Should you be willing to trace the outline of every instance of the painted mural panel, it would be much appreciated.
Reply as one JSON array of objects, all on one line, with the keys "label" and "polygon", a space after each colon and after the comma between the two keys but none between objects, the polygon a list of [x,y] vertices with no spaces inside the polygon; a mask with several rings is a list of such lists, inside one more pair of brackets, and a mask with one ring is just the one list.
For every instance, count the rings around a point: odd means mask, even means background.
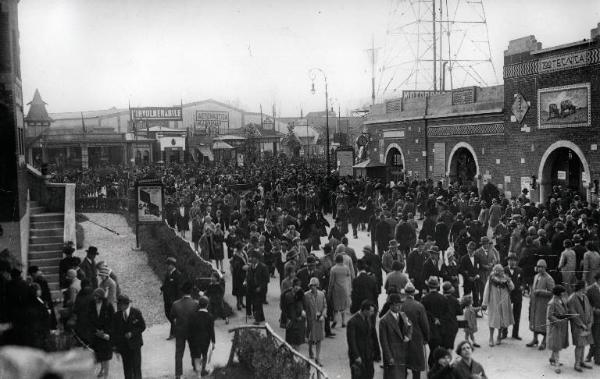
[{"label": "painted mural panel", "polygon": [[590,102],[590,83],[583,83],[569,86],[547,88],[538,90],[538,121],[539,128],[553,128],[570,127],[589,126],[591,121]]}]

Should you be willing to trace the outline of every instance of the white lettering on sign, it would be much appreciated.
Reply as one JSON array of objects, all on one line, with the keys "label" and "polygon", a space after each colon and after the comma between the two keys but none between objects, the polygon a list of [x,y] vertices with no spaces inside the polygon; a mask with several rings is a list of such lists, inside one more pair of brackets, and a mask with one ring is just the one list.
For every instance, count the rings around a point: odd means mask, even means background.
[{"label": "white lettering on sign", "polygon": [[383,137],[386,138],[404,138],[405,136],[405,131],[403,130],[394,130],[392,131],[384,131],[383,133]]},{"label": "white lettering on sign", "polygon": [[227,127],[229,124],[229,112],[221,111],[196,111],[196,121],[197,125],[206,128],[214,128]]},{"label": "white lettering on sign", "polygon": [[169,120],[182,121],[182,107],[145,107],[143,108],[130,108],[132,120]]},{"label": "white lettering on sign", "polygon": [[586,50],[559,56],[545,58],[539,60],[539,67],[538,69],[540,73],[545,72],[549,72],[568,69],[573,68],[584,66],[590,64],[591,52],[590,50]]}]

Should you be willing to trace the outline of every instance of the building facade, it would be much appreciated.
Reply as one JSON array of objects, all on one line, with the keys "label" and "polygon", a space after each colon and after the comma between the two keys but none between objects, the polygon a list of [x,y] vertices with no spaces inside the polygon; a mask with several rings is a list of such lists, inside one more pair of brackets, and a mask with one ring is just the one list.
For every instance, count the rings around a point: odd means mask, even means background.
[{"label": "building facade", "polygon": [[590,201],[598,202],[598,182],[600,175],[600,154],[597,149],[600,138],[600,33],[598,27],[592,29],[590,39],[574,43],[543,49],[541,43],[531,36],[512,41],[504,53],[503,85],[483,88],[471,87],[458,89],[442,94],[423,93],[423,97],[409,96],[373,106],[366,122],[368,133],[368,161],[361,162],[361,169],[372,167],[371,176],[379,176],[386,180],[411,179],[430,179],[448,184],[454,182],[473,183],[481,189],[485,183],[493,183],[508,197],[517,196],[527,187],[533,201],[545,200],[552,192],[554,185],[572,189]]}]

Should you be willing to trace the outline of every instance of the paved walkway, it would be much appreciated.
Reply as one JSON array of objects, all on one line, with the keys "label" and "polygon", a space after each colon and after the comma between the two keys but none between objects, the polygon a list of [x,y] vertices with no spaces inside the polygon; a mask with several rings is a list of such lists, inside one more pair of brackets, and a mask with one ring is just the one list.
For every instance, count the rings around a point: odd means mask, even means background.
[{"label": "paved walkway", "polygon": [[[122,235],[118,236],[90,222],[81,223],[86,233],[85,247],[90,244],[98,246],[100,253],[99,260],[106,260],[117,274],[124,291],[133,298],[133,306],[141,308],[147,320],[155,324],[149,327],[144,334],[143,361],[143,378],[172,378],[174,374],[175,341],[165,341],[168,331],[168,324],[163,314],[163,306],[159,288],[161,282],[146,264],[147,260],[144,252],[130,250],[135,244],[135,236],[121,216],[110,214],[86,214],[93,222],[108,226]],[[556,375],[548,363],[549,352],[524,347],[531,335],[528,329],[527,317],[528,311],[528,299],[524,299],[520,331],[523,341],[507,340],[501,345],[492,348],[487,345],[488,336],[487,319],[479,319],[479,331],[476,336],[482,348],[476,349],[474,357],[483,365],[489,378],[499,378],[524,379],[557,377],[570,378],[574,377],[591,378],[600,376],[600,367],[594,366],[594,370],[587,370],[583,373],[576,373],[573,369],[574,357],[573,346],[561,352],[561,358],[564,364],[563,373]],[[345,330],[338,326],[334,331],[337,335],[334,339],[324,339],[322,354],[323,369],[333,378],[350,378],[348,363]],[[224,366],[228,358],[233,334],[227,333],[230,328],[245,324],[245,314],[243,310],[232,317],[229,326],[222,319],[215,322],[217,346],[212,361],[212,365]],[[270,282],[265,313],[267,321],[282,337],[286,333],[278,327],[279,307],[279,281],[277,277]],[[354,248],[360,258],[362,246],[371,242],[366,232],[359,232],[359,239],[350,239],[350,246]],[[120,361],[113,359],[111,370],[111,378],[122,378],[122,370]],[[235,305],[235,300],[230,294],[231,277],[226,263],[226,301]],[[189,354],[187,351],[184,360],[184,374],[188,377],[194,377],[191,368]],[[375,378],[382,378],[382,370],[377,364]],[[307,344],[300,346],[300,353],[307,354]],[[380,298],[380,305],[386,300],[383,294]],[[458,333],[457,342],[463,337],[462,333]]]}]

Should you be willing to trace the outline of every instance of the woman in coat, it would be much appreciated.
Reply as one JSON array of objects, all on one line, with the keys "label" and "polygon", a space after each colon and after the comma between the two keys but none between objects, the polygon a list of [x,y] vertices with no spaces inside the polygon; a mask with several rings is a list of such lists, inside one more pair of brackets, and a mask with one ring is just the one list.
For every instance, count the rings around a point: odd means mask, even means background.
[{"label": "woman in coat", "polygon": [[203,229],[204,223],[203,225],[202,215],[198,212],[192,219],[192,224],[191,239],[194,244],[194,248],[196,252],[198,252],[199,246],[199,241],[202,235]]},{"label": "woman in coat", "polygon": [[492,348],[494,345],[493,335],[494,329],[498,329],[498,333],[496,345],[501,344],[500,330],[514,324],[514,318],[511,305],[510,296],[510,292],[514,289],[514,285],[512,281],[505,272],[503,268],[500,264],[496,264],[494,267],[485,287],[482,303],[482,309],[489,309],[488,315],[489,333],[490,331],[489,344]]},{"label": "woman in coat", "polygon": [[112,357],[111,329],[113,320],[114,310],[112,304],[107,301],[105,291],[101,288],[96,288],[93,293],[94,300],[90,305],[89,312],[91,331],[93,336],[91,342],[91,346],[95,353],[96,361],[100,363],[101,369],[98,377],[108,378],[109,374],[109,364]]},{"label": "woman in coat", "polygon": [[244,282],[246,277],[246,271],[248,263],[248,258],[246,254],[243,250],[243,243],[238,241],[236,244],[234,254],[230,261],[230,265],[232,278],[232,294],[236,299],[237,310],[241,310],[245,306],[243,303],[243,298],[246,293],[244,286]]},{"label": "woman in coat", "polygon": [[571,329],[573,344],[575,347],[575,370],[579,372],[583,371],[582,368],[591,368],[593,367],[584,363],[584,352],[585,346],[594,344],[593,336],[591,332],[593,321],[593,310],[589,301],[586,295],[586,289],[584,280],[578,280],[574,287],[575,292],[570,296],[567,302],[570,318]]},{"label": "woman in coat", "polygon": [[[311,360],[314,356],[315,362],[319,365],[321,365],[320,358],[321,342],[324,338],[324,325],[327,312],[327,303],[325,299],[325,295],[319,288],[320,284],[318,278],[314,277],[310,279],[309,286],[309,291],[306,291],[304,295],[304,307],[306,315],[308,332],[309,354]],[[315,353],[313,357],[313,345],[315,345]]]},{"label": "woman in coat", "polygon": [[216,268],[224,274],[225,272],[223,264],[224,255],[223,244],[225,240],[224,233],[222,229],[221,224],[216,224],[216,229],[213,236],[214,250],[214,257],[216,264]]},{"label": "woman in coat", "polygon": [[556,366],[555,372],[560,374],[559,351],[568,347],[568,311],[566,303],[563,298],[563,295],[566,290],[562,285],[557,285],[552,289],[553,297],[548,304],[547,313],[547,348],[552,352],[549,360],[552,366]]},{"label": "woman in coat", "polygon": [[342,326],[345,326],[345,311],[349,308],[350,302],[351,283],[352,275],[349,268],[344,263],[344,255],[338,254],[335,258],[335,265],[331,268],[330,277],[327,294],[330,296],[334,312],[333,319],[332,328],[336,326],[336,314],[341,313],[341,318]]},{"label": "woman in coat", "polygon": [[576,254],[573,248],[573,244],[570,239],[563,240],[563,245],[564,249],[561,254],[559,262],[558,269],[561,272],[562,276],[563,285],[566,287],[568,292],[572,294],[573,290],[572,287],[576,278],[575,273],[577,266]]},{"label": "woman in coat", "polygon": [[285,339],[293,348],[297,350],[299,346],[305,342],[306,326],[306,315],[304,311],[304,293],[301,286],[301,280],[298,278],[294,278],[293,287],[288,289],[285,293],[282,294],[282,309],[286,323],[285,327],[286,331]]},{"label": "woman in coat", "polygon": [[529,325],[530,329],[533,333],[533,340],[525,346],[533,347],[538,345],[538,335],[542,335],[543,339],[539,349],[544,351],[546,344],[546,335],[547,305],[552,296],[552,290],[555,285],[555,283],[551,276],[546,272],[547,264],[545,260],[539,259],[536,265],[536,271],[538,272],[535,277],[531,289],[531,293],[529,315]]}]

